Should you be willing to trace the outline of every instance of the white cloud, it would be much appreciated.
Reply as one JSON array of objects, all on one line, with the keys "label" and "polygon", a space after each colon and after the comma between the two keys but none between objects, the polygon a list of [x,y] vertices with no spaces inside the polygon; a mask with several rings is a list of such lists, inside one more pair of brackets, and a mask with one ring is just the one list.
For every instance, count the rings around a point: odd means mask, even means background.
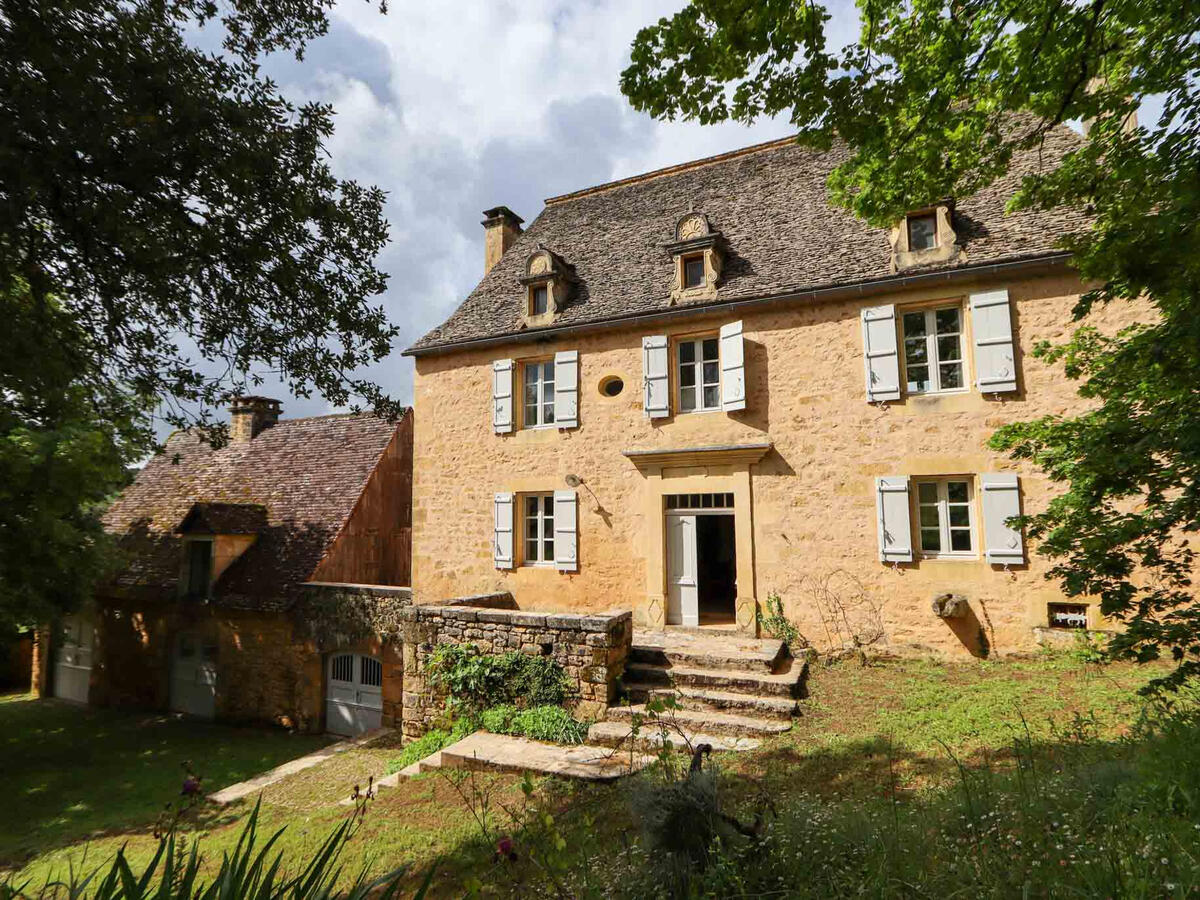
[{"label": "white cloud", "polygon": [[[336,111],[334,136],[327,145],[336,174],[384,188],[392,241],[378,262],[392,277],[382,303],[402,332],[392,355],[369,374],[402,400],[411,399],[412,363],[398,352],[444,319],[483,275],[481,209],[505,203],[531,222],[548,196],[786,135],[791,130],[785,121],[704,127],[691,123],[658,123],[632,110],[619,92],[619,78],[637,30],[682,7],[682,0],[473,0],[456,4],[390,0],[388,15],[380,15],[375,0],[344,0],[333,10],[330,34],[308,46],[303,63],[283,56],[270,60],[265,70],[291,99],[330,102]],[[319,398],[285,400],[286,414],[299,415],[329,411]],[[853,38],[854,11],[850,0],[841,0],[834,35]],[[262,390],[284,396],[285,390],[270,383]]]}]

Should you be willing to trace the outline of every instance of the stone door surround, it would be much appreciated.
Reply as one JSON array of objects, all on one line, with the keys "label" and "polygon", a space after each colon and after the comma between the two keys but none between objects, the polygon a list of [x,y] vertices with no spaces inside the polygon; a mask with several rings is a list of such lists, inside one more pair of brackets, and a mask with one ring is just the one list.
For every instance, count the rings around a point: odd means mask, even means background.
[{"label": "stone door surround", "polygon": [[736,627],[739,633],[755,635],[757,631],[757,603],[755,584],[752,499],[750,467],[760,461],[773,448],[770,442],[735,445],[719,445],[665,449],[633,449],[622,452],[644,476],[643,513],[647,536],[646,597],[641,609],[634,611],[638,622],[651,629],[666,629],[667,590],[665,497],[672,494],[729,493],[734,494],[734,509],[738,595],[735,601]]}]

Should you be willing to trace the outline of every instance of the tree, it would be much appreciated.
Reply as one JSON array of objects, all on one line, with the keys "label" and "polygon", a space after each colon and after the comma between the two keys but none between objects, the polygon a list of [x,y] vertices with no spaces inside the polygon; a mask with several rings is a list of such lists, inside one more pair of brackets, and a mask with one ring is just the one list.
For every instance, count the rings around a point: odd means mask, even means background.
[{"label": "tree", "polygon": [[[1200,172],[1200,6],[1168,0],[859,0],[859,40],[834,51],[827,44],[828,10],[804,0],[695,0],[687,8],[639,32],[621,86],[636,108],[657,116],[713,122],[789,113],[802,141],[822,149],[844,140],[851,153],[829,178],[832,198],[873,224],[889,227],[906,212],[950,195],[968,195],[1004,175],[1015,152],[1036,148],[1050,130],[1078,120],[1090,124],[1085,140],[1056,167],[1025,178],[1009,209],[1074,206],[1091,212],[1091,229],[1063,238],[1087,290],[1074,311],[1079,321],[1097,304],[1149,298],[1156,316],[1113,337],[1082,325],[1067,344],[1035,350],[1043,358],[1060,361],[1095,408],[1074,418],[1049,417],[1001,428],[992,445],[1034,462],[1065,489],[1046,510],[1023,520],[1068,594],[1098,596],[1102,611],[1127,627],[1113,642],[1114,653],[1144,661],[1168,654],[1179,664],[1157,687],[1177,686],[1200,669],[1200,611],[1190,581],[1197,563],[1188,539],[1200,528]],[[1138,125],[1132,117],[1147,98],[1162,99],[1158,119]]]},{"label": "tree", "polygon": [[[5,325],[0,338],[0,617],[34,619],[77,602],[97,575],[102,544],[94,506],[121,484],[127,467],[155,445],[148,415],[155,410],[174,426],[197,426],[218,443],[225,435],[212,410],[274,371],[300,397],[317,391],[335,405],[367,406],[383,416],[396,414],[397,403],[353,370],[386,356],[396,331],[374,299],[387,279],[373,262],[388,238],[381,190],[334,177],[321,146],[332,130],[332,108],[322,104],[291,105],[257,68],[263,53],[296,52],[327,28],[325,0],[0,0],[0,311]],[[185,39],[203,29],[224,35],[223,52],[204,53]]]}]

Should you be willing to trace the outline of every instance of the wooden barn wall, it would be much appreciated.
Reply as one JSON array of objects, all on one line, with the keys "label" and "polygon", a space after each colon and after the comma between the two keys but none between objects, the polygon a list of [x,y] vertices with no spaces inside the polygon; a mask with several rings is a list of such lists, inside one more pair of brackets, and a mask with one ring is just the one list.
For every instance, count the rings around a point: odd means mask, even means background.
[{"label": "wooden barn wall", "polygon": [[410,410],[402,419],[393,438],[368,482],[346,526],[311,578],[316,581],[407,586],[411,583],[411,540],[413,415]]}]

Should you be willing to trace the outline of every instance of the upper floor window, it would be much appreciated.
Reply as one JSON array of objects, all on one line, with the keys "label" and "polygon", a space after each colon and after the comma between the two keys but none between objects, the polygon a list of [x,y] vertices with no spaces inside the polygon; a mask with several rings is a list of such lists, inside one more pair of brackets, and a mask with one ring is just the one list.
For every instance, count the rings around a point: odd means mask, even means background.
[{"label": "upper floor window", "polygon": [[923,554],[931,556],[975,555],[974,534],[973,490],[971,480],[949,478],[917,482],[918,521],[920,532],[920,546]]},{"label": "upper floor window", "polygon": [[904,359],[907,391],[911,393],[924,393],[959,390],[965,388],[964,359],[962,344],[962,310],[957,306],[907,312],[903,314]]},{"label": "upper floor window", "polygon": [[698,288],[705,285],[705,263],[703,254],[684,258],[683,263],[683,285],[685,289]]},{"label": "upper floor window", "polygon": [[680,412],[716,410],[721,408],[721,397],[719,347],[719,340],[716,336],[684,341],[677,344],[679,405]]},{"label": "upper floor window", "polygon": [[529,428],[550,425],[555,422],[555,364],[552,359],[541,362],[530,362],[523,365],[524,392],[523,397],[523,417],[524,427]]},{"label": "upper floor window", "polygon": [[190,540],[186,542],[188,547],[187,560],[187,597],[192,598],[204,598],[208,596],[211,578],[212,566],[212,553],[213,545],[210,540]]},{"label": "upper floor window", "polygon": [[551,492],[545,494],[528,494],[523,496],[523,527],[524,549],[523,561],[525,565],[536,565],[555,564],[554,541],[554,496]]},{"label": "upper floor window", "polygon": [[935,212],[918,214],[907,216],[908,248],[910,252],[914,252],[934,249],[937,245],[937,216]]},{"label": "upper floor window", "polygon": [[530,314],[536,316],[546,314],[549,310],[549,286],[544,284],[533,287],[531,291]]}]

